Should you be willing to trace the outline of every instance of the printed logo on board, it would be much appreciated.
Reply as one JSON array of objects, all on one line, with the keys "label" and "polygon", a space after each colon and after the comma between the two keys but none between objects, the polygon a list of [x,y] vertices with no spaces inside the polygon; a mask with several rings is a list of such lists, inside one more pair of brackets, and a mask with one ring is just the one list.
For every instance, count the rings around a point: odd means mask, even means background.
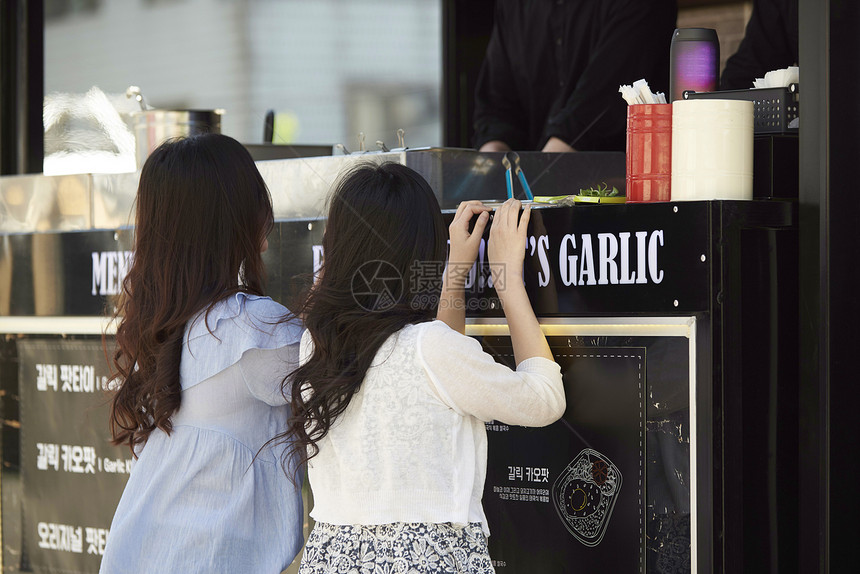
[{"label": "printed logo on board", "polygon": [[583,449],[557,478],[552,489],[552,499],[557,512],[568,531],[580,542],[586,546],[593,547],[600,543],[605,533],[621,488],[622,476],[618,468],[604,455],[592,449]]}]

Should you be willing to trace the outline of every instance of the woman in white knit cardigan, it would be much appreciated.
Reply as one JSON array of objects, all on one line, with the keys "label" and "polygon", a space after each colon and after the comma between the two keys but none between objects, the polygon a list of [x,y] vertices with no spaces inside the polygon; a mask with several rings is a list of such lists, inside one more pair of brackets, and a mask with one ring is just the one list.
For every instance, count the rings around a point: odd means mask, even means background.
[{"label": "woman in white knit cardigan", "polygon": [[566,406],[561,377],[521,282],[529,212],[512,199],[494,211],[488,250],[497,293],[508,321],[517,366],[515,371],[494,361],[475,339],[465,336],[464,284],[490,216],[490,209],[475,201],[461,204],[449,228],[450,252],[446,269],[446,232],[437,200],[426,181],[413,170],[398,164],[362,164],[342,178],[333,192],[323,245],[325,263],[301,313],[307,328],[300,346],[300,366],[283,392],[292,396],[292,414],[287,435],[306,462],[315,505],[310,515],[317,521],[304,550],[300,573],[493,572],[486,541],[489,530],[481,504],[486,468],[487,445],[485,421],[496,420],[512,425],[545,426],[560,418]]}]

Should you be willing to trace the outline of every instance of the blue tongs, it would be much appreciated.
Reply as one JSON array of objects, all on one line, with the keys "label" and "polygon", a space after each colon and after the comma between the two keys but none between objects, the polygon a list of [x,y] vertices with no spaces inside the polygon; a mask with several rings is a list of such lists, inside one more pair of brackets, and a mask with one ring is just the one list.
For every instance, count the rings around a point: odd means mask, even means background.
[{"label": "blue tongs", "polygon": [[523,188],[527,199],[534,200],[533,196],[524,174],[520,167],[520,160],[519,155],[515,152],[507,152],[501,161],[506,170],[506,180],[507,194],[508,198],[514,198],[513,188],[512,167],[516,173]]}]

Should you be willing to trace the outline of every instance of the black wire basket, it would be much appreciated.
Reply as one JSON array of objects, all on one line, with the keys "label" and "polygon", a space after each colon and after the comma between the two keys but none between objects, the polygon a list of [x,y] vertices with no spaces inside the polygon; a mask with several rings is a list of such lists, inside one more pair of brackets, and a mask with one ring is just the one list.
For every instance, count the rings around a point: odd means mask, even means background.
[{"label": "black wire basket", "polygon": [[700,92],[688,91],[684,92],[684,99],[723,99],[752,101],[754,105],[754,134],[781,134],[796,133],[798,129],[796,120],[799,116],[799,87],[797,83],[793,83],[786,87],[758,88],[709,92]]}]

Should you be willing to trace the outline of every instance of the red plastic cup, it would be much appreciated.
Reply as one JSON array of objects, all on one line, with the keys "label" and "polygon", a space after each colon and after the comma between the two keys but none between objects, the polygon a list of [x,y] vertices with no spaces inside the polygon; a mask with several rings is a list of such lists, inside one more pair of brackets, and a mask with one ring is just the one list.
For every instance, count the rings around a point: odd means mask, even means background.
[{"label": "red plastic cup", "polygon": [[626,186],[627,202],[671,201],[672,115],[672,104],[634,104],[627,107],[626,172]]}]

